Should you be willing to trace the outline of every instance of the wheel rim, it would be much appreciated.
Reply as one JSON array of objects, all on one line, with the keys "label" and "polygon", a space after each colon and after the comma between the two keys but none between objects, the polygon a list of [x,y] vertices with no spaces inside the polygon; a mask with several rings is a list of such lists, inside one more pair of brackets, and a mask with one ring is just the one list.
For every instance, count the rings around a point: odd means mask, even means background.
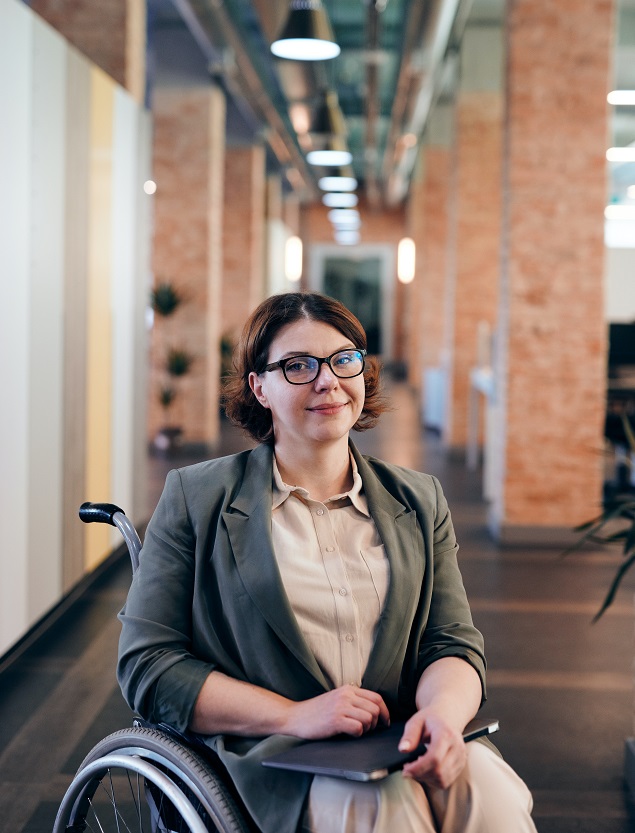
[{"label": "wheel rim", "polygon": [[80,772],[74,783],[75,789],[67,794],[59,810],[55,831],[73,833],[86,830],[102,833],[198,833],[208,833],[208,828],[190,800],[175,781],[151,763],[138,757],[111,754],[90,763]]}]

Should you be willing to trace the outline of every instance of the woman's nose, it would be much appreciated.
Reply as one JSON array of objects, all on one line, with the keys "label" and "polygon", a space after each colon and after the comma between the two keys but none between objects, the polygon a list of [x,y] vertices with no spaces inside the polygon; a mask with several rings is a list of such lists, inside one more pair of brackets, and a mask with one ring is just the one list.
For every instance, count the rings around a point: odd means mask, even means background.
[{"label": "woman's nose", "polygon": [[315,385],[318,390],[329,389],[335,387],[337,384],[337,377],[333,372],[330,366],[325,361],[321,365],[318,375],[315,381]]}]

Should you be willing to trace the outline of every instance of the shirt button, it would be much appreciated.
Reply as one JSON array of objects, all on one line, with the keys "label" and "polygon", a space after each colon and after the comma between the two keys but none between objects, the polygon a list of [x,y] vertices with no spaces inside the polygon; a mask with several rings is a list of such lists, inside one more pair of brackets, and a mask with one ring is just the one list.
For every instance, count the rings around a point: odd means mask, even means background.
[{"label": "shirt button", "polygon": [[331,546],[327,546],[326,549],[327,552],[333,552],[335,551],[335,547]]},{"label": "shirt button", "polygon": [[345,640],[350,643],[354,641],[354,637],[352,634],[348,633],[347,635],[346,633]]},{"label": "shirt button", "polygon": [[324,514],[324,510],[322,509],[318,509],[317,511],[316,509],[316,513],[319,517],[320,516]]},{"label": "shirt button", "polygon": [[339,593],[341,596],[345,596],[347,595],[347,591],[346,588],[340,588]]}]

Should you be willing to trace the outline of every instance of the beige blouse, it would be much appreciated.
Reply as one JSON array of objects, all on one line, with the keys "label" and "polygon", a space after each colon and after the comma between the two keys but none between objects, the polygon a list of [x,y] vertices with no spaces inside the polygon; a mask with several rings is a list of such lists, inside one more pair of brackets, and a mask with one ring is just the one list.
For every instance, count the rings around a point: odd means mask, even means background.
[{"label": "beige blouse", "polygon": [[306,490],[283,482],[274,458],[273,469],[274,480],[272,522],[273,547],[284,587],[300,628],[321,669],[334,688],[349,682],[360,685],[373,643],[377,624],[385,601],[389,579],[389,566],[385,551],[363,494],[361,477],[351,455],[354,483],[349,492],[331,497],[323,503],[312,499]]}]

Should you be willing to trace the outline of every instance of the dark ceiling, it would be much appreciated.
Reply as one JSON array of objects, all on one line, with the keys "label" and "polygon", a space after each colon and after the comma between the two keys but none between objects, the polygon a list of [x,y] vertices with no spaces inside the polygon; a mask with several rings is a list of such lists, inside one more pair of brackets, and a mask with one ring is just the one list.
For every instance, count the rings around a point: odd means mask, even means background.
[{"label": "dark ceiling", "polygon": [[271,56],[269,46],[284,22],[289,0],[148,0],[151,84],[184,84],[207,83],[213,76],[225,86],[230,100],[228,138],[237,141],[259,135],[268,143],[273,160],[284,169],[290,186],[306,196],[315,195],[318,177],[330,171],[310,167],[304,158],[309,150],[323,147],[328,138],[312,128],[321,108],[327,100],[336,142],[353,153],[352,171],[370,200],[397,203],[405,197],[427,116],[452,75],[453,58],[469,14],[479,13],[481,20],[500,20],[502,0],[323,0],[341,53],[333,61],[311,62],[288,61]]},{"label": "dark ceiling", "polygon": [[[286,184],[306,199],[318,196],[317,179],[330,171],[307,164],[306,152],[323,146],[328,137],[314,130],[321,106],[327,101],[336,142],[351,151],[354,159],[347,173],[353,173],[371,203],[399,204],[407,194],[419,146],[435,105],[455,92],[459,69],[457,55],[465,26],[501,26],[506,0],[323,0],[341,54],[332,61],[313,62],[287,61],[273,57],[269,48],[287,17],[289,0],[148,0],[149,92],[156,85],[222,84],[228,93],[228,142],[263,140],[267,146],[270,166],[284,171]],[[635,0],[618,0],[615,86],[634,85],[631,36],[635,18]],[[635,110],[614,115],[614,131],[621,143],[635,140]]]}]

